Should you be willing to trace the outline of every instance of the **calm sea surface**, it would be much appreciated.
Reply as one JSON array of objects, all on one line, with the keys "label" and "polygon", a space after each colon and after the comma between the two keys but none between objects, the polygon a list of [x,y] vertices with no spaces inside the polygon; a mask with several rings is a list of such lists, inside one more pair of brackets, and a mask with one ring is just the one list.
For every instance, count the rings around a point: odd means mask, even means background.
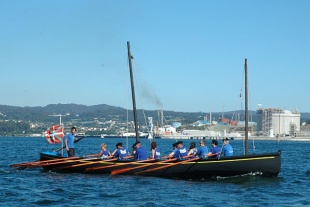
[{"label": "calm sea surface", "polygon": [[[310,142],[284,141],[277,142],[273,141],[257,141],[249,143],[251,153],[255,145],[255,153],[261,153],[282,150],[282,167],[278,178],[265,178],[258,176],[250,175],[226,178],[221,177],[208,180],[175,180],[150,177],[73,174],[63,174],[51,172],[45,172],[38,168],[21,170],[10,168],[9,164],[32,161],[36,161],[39,157],[38,153],[43,149],[57,149],[61,145],[48,145],[45,138],[5,137],[0,137],[1,148],[0,179],[0,206],[103,206],[107,207],[112,206],[160,206],[164,207],[177,206],[199,207],[206,206],[287,206],[310,206]],[[127,139],[110,139],[86,138],[75,144],[76,150],[78,156],[99,152],[101,142],[108,143],[108,148],[112,151],[118,141],[122,141],[126,146]],[[171,152],[171,145],[175,140],[156,140],[163,155]],[[243,154],[243,141],[232,140],[231,144],[235,150],[235,154]],[[149,149],[150,140],[142,139],[142,144]],[[189,142],[194,141],[198,144],[198,140],[184,140],[184,146],[189,147]],[[132,146],[136,139],[128,139],[128,146]],[[210,139],[206,144],[210,147]]]}]

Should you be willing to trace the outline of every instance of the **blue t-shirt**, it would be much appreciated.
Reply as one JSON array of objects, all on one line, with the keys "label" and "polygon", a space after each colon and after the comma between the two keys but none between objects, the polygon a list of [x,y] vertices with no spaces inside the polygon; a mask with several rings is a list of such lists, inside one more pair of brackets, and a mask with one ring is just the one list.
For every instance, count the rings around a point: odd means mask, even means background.
[{"label": "blue t-shirt", "polygon": [[74,135],[71,133],[70,133],[66,135],[65,140],[67,140],[68,148],[74,148]]},{"label": "blue t-shirt", "polygon": [[213,156],[208,157],[211,158],[218,158],[220,155],[221,149],[217,146],[213,147],[212,147],[210,152],[213,154],[217,154]]},{"label": "blue t-shirt", "polygon": [[116,158],[122,159],[127,156],[127,150],[123,148],[119,148],[119,150],[118,148],[114,155],[115,159]]},{"label": "blue t-shirt", "polygon": [[177,149],[175,153],[174,154],[174,158],[184,158],[182,157],[187,156],[187,150],[183,147],[178,149]]},{"label": "blue t-shirt", "polygon": [[224,146],[223,149],[223,155],[226,156],[233,156],[233,149],[231,145],[229,144],[228,144]]},{"label": "blue t-shirt", "polygon": [[101,155],[102,153],[101,158],[107,158],[109,155],[109,151],[107,150],[101,150]]},{"label": "blue t-shirt", "polygon": [[138,149],[137,147],[136,153],[134,155],[134,159],[137,160],[144,160],[148,159],[148,154],[147,150],[143,147],[139,147]]},{"label": "blue t-shirt", "polygon": [[207,146],[203,146],[199,148],[196,154],[197,156],[202,157],[207,157],[208,151],[208,150]]},{"label": "blue t-shirt", "polygon": [[154,158],[156,159],[160,159],[160,155],[161,155],[157,148],[155,148]]}]

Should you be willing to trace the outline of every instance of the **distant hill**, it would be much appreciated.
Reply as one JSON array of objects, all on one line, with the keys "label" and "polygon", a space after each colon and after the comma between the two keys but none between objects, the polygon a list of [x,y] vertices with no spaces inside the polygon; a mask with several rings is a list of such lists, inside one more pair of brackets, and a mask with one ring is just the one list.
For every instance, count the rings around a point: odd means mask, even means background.
[{"label": "distant hill", "polygon": [[125,109],[118,107],[110,106],[105,104],[90,106],[75,104],[51,104],[44,107],[18,107],[14,106],[0,105],[0,119],[32,121],[44,122],[45,121],[55,120],[55,117],[49,115],[58,114],[67,115],[62,118],[66,119],[74,117],[78,117],[82,119],[90,117],[98,117],[98,114],[104,115],[109,114],[113,114],[111,115],[117,114],[124,113]]},{"label": "distant hill", "polygon": [[301,113],[301,121],[309,121],[310,119],[310,113],[308,112],[304,112],[306,113]]},{"label": "distant hill", "polygon": [[[53,122],[58,121],[58,119],[49,115],[60,114],[64,115],[67,114],[63,118],[64,121],[69,120],[76,118],[82,121],[92,120],[95,118],[101,118],[109,120],[117,119],[121,121],[127,121],[127,110],[123,108],[119,107],[112,106],[104,104],[89,106],[77,104],[50,104],[43,107],[21,107],[4,105],[0,105],[0,120],[18,120],[34,122]],[[184,112],[164,111],[164,116],[168,123],[174,121],[178,121],[184,124],[191,123],[198,120],[202,120],[204,116],[209,115],[210,112]],[[150,116],[154,118],[154,122],[156,122],[159,116],[157,110],[143,110],[139,109],[141,110],[137,110],[139,122],[144,122],[144,114],[147,118]],[[235,111],[224,112],[224,116],[230,119],[234,116],[234,117],[239,116],[242,121],[244,112],[239,110]],[[217,120],[222,117],[222,112],[212,112],[213,120]],[[301,121],[310,120],[310,113],[301,113]],[[256,121],[256,111],[250,111],[250,121]],[[128,110],[128,120],[133,120],[133,115],[132,110]]]}]

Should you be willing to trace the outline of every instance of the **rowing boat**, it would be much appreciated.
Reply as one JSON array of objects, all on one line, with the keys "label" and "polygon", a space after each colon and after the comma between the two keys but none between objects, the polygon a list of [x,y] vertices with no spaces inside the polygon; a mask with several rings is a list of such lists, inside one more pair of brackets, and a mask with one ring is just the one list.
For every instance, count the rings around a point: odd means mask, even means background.
[{"label": "rowing boat", "polygon": [[[179,165],[175,165],[176,163],[184,161],[182,160],[178,160],[171,162],[161,162],[164,160],[155,160],[151,162],[145,161],[138,162],[129,159],[125,160],[116,160],[112,162],[108,162],[104,160],[87,160],[81,158],[78,160],[51,165],[41,166],[46,170],[64,173],[80,173],[103,174],[109,174],[111,171],[126,168],[134,168],[141,165],[138,169],[128,171],[121,174],[151,176],[171,178],[204,179],[220,176],[222,177],[233,176],[248,174],[256,174],[268,177],[277,177],[281,168],[281,151],[277,151],[279,152],[247,155],[224,157],[207,159],[203,158],[191,161],[190,159]],[[59,157],[44,153],[40,153],[41,160],[50,160],[59,158]],[[140,172],[157,168],[162,166],[162,169],[143,173]],[[81,166],[75,167],[70,167],[81,163],[85,163]]]},{"label": "rowing boat", "polygon": [[[69,160],[71,158],[66,159],[56,152],[40,152],[40,162],[50,160],[51,162],[47,162],[36,164],[24,165],[29,166],[42,167],[46,170],[58,172],[83,173],[95,173],[104,174],[111,173],[112,175],[117,174],[139,175],[146,176],[152,176],[169,178],[204,179],[220,176],[235,176],[249,174],[254,174],[269,177],[277,177],[281,168],[281,151],[259,154],[248,154],[248,129],[247,125],[248,119],[247,110],[247,60],[245,60],[246,88],[245,120],[246,124],[245,131],[246,136],[245,143],[245,155],[223,157],[207,159],[205,158],[192,158],[185,160],[181,159],[163,160],[149,160],[137,161],[129,159],[121,160],[101,160],[97,158],[81,158]],[[133,82],[132,78],[131,61],[132,56],[130,51],[129,42],[127,42],[132,87],[134,119],[134,123],[137,124]],[[136,141],[139,141],[139,136],[136,130]],[[10,166],[12,167],[19,166],[16,164]],[[135,129],[137,130],[139,126],[135,125]],[[57,159],[61,159],[58,163]]]}]

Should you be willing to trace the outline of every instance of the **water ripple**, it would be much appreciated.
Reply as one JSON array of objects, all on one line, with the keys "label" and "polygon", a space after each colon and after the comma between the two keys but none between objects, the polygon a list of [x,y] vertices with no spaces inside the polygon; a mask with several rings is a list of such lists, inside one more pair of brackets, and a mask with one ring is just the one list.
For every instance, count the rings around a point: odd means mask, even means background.
[{"label": "water ripple", "polygon": [[[38,153],[32,150],[46,142],[36,138],[27,140],[28,146],[25,150],[24,146],[15,142],[24,140],[17,138],[0,138],[5,140],[1,143],[5,150],[0,152],[2,157],[6,157],[0,165],[0,195],[1,205],[8,207],[29,206],[48,206],[57,207],[68,206],[72,207],[97,206],[117,207],[122,206],[135,207],[139,206],[158,207],[189,207],[219,206],[228,205],[233,207],[246,206],[264,207],[271,206],[299,206],[310,206],[309,196],[310,172],[309,168],[310,162],[307,155],[300,155],[297,163],[296,158],[290,154],[292,148],[302,152],[307,151],[306,143],[290,142],[273,143],[266,141],[256,141],[256,149],[272,150],[280,144],[283,153],[281,174],[276,178],[265,178],[254,174],[232,177],[220,177],[203,180],[186,180],[155,178],[154,177],[97,175],[83,174],[63,174],[45,171],[38,169],[29,169],[19,170],[9,168],[9,164],[38,160]],[[98,146],[103,141],[99,139],[88,139],[87,143],[79,142],[86,154],[92,146]],[[164,148],[171,149],[170,140],[158,140],[158,144]],[[120,140],[106,139],[105,142],[110,146]],[[236,147],[243,142],[234,141],[233,143]],[[149,144],[147,140],[142,140],[144,145]],[[192,140],[184,140],[185,145],[186,143]]]}]

